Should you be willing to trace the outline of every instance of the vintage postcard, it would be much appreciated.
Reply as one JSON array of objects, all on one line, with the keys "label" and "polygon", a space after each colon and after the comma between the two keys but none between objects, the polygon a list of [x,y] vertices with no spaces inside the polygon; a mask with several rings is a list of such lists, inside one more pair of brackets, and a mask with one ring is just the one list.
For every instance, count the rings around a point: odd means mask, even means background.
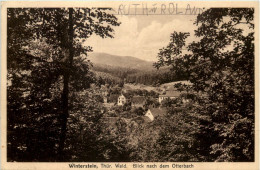
[{"label": "vintage postcard", "polygon": [[29,2],[1,2],[1,170],[28,170],[101,169],[105,170],[124,169],[149,169],[248,170],[255,170],[259,169],[259,31],[259,4],[255,1],[250,2],[164,1],[85,1]]}]

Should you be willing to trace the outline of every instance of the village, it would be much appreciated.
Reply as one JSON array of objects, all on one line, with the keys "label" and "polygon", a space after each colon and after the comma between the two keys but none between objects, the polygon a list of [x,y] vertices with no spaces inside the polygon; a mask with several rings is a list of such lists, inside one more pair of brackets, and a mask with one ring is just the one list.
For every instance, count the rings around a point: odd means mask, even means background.
[{"label": "village", "polygon": [[[115,123],[119,118],[124,118],[134,120],[140,123],[147,123],[155,121],[159,117],[164,117],[167,113],[167,102],[172,101],[176,99],[180,99],[182,103],[187,103],[188,99],[184,97],[187,92],[177,88],[173,86],[179,82],[167,85],[160,88],[148,89],[148,90],[140,88],[132,88],[127,84],[122,87],[110,87],[107,85],[101,85],[100,87],[92,86],[92,87],[102,99],[102,103],[105,109],[104,112],[104,117],[105,121],[111,125]],[[189,83],[190,82],[184,82]]]}]

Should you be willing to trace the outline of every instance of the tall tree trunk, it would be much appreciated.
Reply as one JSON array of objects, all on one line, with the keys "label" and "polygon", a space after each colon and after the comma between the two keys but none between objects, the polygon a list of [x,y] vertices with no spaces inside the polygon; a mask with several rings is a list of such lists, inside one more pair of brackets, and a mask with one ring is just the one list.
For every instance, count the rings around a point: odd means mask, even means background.
[{"label": "tall tree trunk", "polygon": [[68,35],[69,33],[68,40],[64,40],[68,42],[69,56],[67,60],[65,62],[66,67],[64,72],[63,75],[63,84],[62,103],[63,111],[61,115],[61,134],[60,139],[58,153],[59,151],[59,159],[60,161],[64,161],[64,147],[66,138],[67,126],[67,122],[69,114],[68,102],[69,98],[68,99],[69,93],[69,83],[70,73],[72,68],[73,62],[74,49],[73,48],[73,32],[74,34],[73,25],[73,15],[72,17],[73,12],[73,8],[69,8],[69,28]]}]

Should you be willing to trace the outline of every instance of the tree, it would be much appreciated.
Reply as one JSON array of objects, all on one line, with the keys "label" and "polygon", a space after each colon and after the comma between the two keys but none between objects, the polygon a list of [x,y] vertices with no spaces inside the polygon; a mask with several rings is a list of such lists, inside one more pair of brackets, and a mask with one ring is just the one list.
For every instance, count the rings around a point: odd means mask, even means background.
[{"label": "tree", "polygon": [[101,150],[103,143],[100,143],[102,138],[101,128],[103,128],[103,124],[102,120],[103,112],[106,109],[102,107],[102,103],[96,100],[95,92],[91,88],[86,90],[82,90],[77,92],[75,91],[73,92],[73,96],[70,96],[70,102],[73,106],[70,111],[70,114],[68,118],[67,129],[67,136],[65,142],[64,152],[65,160],[76,161],[100,161],[105,160],[102,154]]},{"label": "tree", "polygon": [[[197,114],[210,116],[211,121],[207,128],[211,134],[216,134],[209,145],[210,153],[215,161],[254,161],[254,28],[253,19],[254,9],[250,8],[214,8],[206,11],[198,15],[196,22],[198,28],[195,32],[195,36],[200,37],[199,41],[186,45],[185,40],[190,33],[179,33],[175,32],[172,34],[170,44],[165,48],[161,49],[158,56],[160,60],[154,65],[160,67],[164,65],[171,65],[175,72],[185,73],[193,84],[192,88],[196,92],[200,92],[204,93],[204,104],[197,109]],[[192,54],[184,54],[181,50],[186,47]],[[202,131],[198,135],[203,138]]]},{"label": "tree", "polygon": [[[91,48],[84,46],[84,42],[93,34],[99,35],[103,38],[112,37],[113,30],[111,26],[118,26],[117,18],[111,14],[104,12],[111,9],[83,8],[71,8],[67,9],[63,8],[10,8],[8,11],[8,49],[7,53],[8,61],[8,79],[9,83],[8,90],[8,115],[10,131],[14,131],[16,120],[20,111],[25,115],[42,113],[40,117],[44,117],[46,109],[40,105],[47,106],[43,99],[55,105],[58,110],[50,112],[59,117],[55,121],[59,122],[60,128],[55,130],[59,132],[60,139],[58,139],[58,154],[62,160],[64,144],[66,138],[67,122],[70,107],[69,100],[70,86],[75,86],[78,90],[86,88],[92,80],[88,80],[92,76],[85,76],[89,71],[89,63],[86,59],[87,52],[91,51]],[[46,48],[39,52],[47,53],[43,55],[37,54],[37,48],[29,48],[33,41],[46,43]],[[54,87],[59,94],[62,88],[62,95],[57,94],[56,99],[62,99],[62,103],[50,99],[50,87]],[[31,74],[32,68],[36,71],[40,71],[41,76],[36,76]],[[76,79],[72,77],[81,72],[83,79]],[[40,124],[37,125],[37,121],[33,118],[32,122],[41,130]],[[35,89],[35,93],[30,93],[32,89],[25,89],[29,86]],[[19,75],[26,74],[29,79],[24,79]],[[41,107],[43,108],[33,111],[31,106],[35,108]],[[31,130],[33,127],[29,124],[25,126]],[[32,102],[31,97],[35,100],[34,105],[29,104]],[[24,94],[27,90],[30,94],[28,96]],[[18,83],[21,79],[24,84]],[[21,110],[25,106],[25,111]],[[8,138],[11,140],[13,135]],[[26,121],[24,119],[21,123]],[[46,49],[50,49],[48,52]]]},{"label": "tree", "polygon": [[[254,161],[254,28],[253,19],[254,9],[250,8],[239,9],[233,8],[231,9],[222,9],[210,10],[204,13],[204,15],[199,15],[197,20],[200,26],[195,35],[202,37],[200,45],[204,47],[204,51],[194,43],[191,48],[195,58],[202,54],[204,57],[206,53],[209,54],[205,58],[203,62],[207,62],[207,64],[211,69],[210,73],[206,71],[205,67],[200,68],[201,71],[198,74],[203,74],[211,83],[206,82],[194,81],[198,75],[191,75],[196,88],[196,89],[200,89],[203,85],[205,90],[208,92],[210,99],[213,103],[209,105],[212,109],[212,119],[214,123],[214,127],[219,136],[218,141],[212,145],[212,153],[216,155],[218,161]],[[211,47],[212,49],[206,48],[205,49],[206,41]],[[214,25],[216,31],[209,26],[207,24]],[[204,35],[206,30],[211,37]],[[225,50],[225,48],[232,48],[229,50]]]}]

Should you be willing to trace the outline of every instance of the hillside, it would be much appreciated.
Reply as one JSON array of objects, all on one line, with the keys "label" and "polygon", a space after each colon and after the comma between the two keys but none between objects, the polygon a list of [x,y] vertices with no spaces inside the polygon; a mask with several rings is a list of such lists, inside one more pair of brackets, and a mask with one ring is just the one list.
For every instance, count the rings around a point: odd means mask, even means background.
[{"label": "hillside", "polygon": [[171,82],[183,80],[187,79],[187,77],[180,75],[176,75],[174,72],[170,71],[170,67],[168,66],[163,67],[158,70],[153,67],[153,62],[142,60],[134,57],[128,56],[118,56],[105,53],[91,53],[88,58],[93,64],[92,71],[96,73],[97,78],[103,79],[105,83],[111,82],[116,83],[120,82],[136,84],[151,85],[153,86]]},{"label": "hillside", "polygon": [[90,53],[88,59],[95,65],[93,66],[98,65],[118,67],[135,69],[142,70],[150,70],[154,69],[153,64],[154,62],[147,61],[139,59],[134,57],[128,56],[121,56],[113,55],[105,53]]},{"label": "hillside", "polygon": [[113,75],[105,72],[95,71],[94,72],[97,78],[101,77],[104,81],[108,81],[111,80],[109,81],[114,82],[118,83],[122,80],[120,78]]},{"label": "hillside", "polygon": [[187,85],[191,85],[191,83],[192,82],[184,80],[186,81],[175,81],[167,83],[162,84],[159,86],[155,86],[140,84],[134,84],[128,83],[124,84],[123,90],[134,90],[143,89],[149,91],[153,90],[154,91],[158,93],[162,93],[163,91],[172,89],[173,88],[175,84],[181,83]]}]

